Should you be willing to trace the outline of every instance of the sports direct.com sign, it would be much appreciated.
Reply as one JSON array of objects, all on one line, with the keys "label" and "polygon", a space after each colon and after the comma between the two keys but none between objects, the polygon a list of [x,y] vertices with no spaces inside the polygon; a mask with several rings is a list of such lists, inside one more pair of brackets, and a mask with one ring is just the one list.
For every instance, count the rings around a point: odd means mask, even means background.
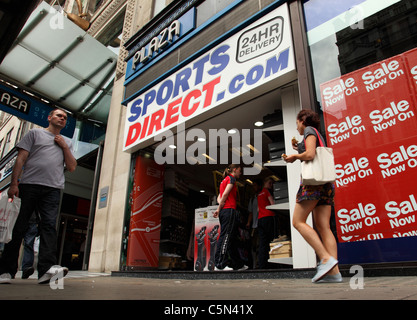
[{"label": "sports direct.com sign", "polygon": [[228,102],[263,85],[295,71],[290,25],[287,5],[282,5],[210,50],[203,54],[128,103],[127,108],[124,137],[124,151],[129,150],[133,151],[145,145],[144,142],[167,130],[196,117],[203,120],[208,111],[223,106]]},{"label": "sports direct.com sign", "polygon": [[417,48],[327,82],[321,85],[322,103],[325,119],[328,143],[334,150],[337,175],[336,185],[335,208],[338,236],[341,242],[395,238],[417,235],[417,190],[415,186],[417,179],[417,65]]}]

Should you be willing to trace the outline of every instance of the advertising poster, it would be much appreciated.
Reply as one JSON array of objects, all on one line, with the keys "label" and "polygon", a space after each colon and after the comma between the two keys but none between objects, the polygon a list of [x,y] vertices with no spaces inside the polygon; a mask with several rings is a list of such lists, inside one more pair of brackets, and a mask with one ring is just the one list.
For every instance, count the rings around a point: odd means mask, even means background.
[{"label": "advertising poster", "polygon": [[417,190],[413,183],[417,178],[417,111],[416,107],[417,79],[417,48],[368,66],[322,84],[320,88],[327,135],[328,146],[333,148],[337,173],[335,203],[337,231],[339,242],[347,242],[405,237],[417,235]]},{"label": "advertising poster", "polygon": [[213,215],[218,206],[208,206],[210,207],[200,208],[195,210],[195,226],[194,249],[194,271],[213,271],[215,267],[214,260],[217,241],[220,235],[220,223],[218,218],[214,218]]},{"label": "advertising poster", "polygon": [[159,264],[159,249],[161,225],[161,217],[163,194],[164,167],[155,163],[152,159],[145,158],[139,156],[136,160],[133,185],[131,199],[131,213],[127,254],[127,266],[132,266],[157,268]]}]

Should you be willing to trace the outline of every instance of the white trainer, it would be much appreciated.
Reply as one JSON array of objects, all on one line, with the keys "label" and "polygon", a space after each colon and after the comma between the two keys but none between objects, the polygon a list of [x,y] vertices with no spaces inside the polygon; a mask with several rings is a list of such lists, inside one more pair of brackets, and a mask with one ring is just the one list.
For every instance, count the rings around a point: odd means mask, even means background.
[{"label": "white trainer", "polygon": [[0,275],[0,284],[10,284],[12,279],[10,273],[4,273]]},{"label": "white trainer", "polygon": [[317,267],[317,271],[316,275],[312,278],[312,282],[316,282],[320,280],[329,272],[338,264],[338,262],[335,258],[331,257],[330,257],[328,261],[326,263],[322,263],[322,261]]}]

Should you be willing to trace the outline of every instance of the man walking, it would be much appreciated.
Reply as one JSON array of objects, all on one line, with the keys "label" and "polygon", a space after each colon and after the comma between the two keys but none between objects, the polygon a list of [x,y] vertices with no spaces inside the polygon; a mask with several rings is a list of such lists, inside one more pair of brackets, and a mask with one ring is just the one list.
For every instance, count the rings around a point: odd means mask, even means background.
[{"label": "man walking", "polygon": [[[67,112],[56,108],[48,116],[49,126],[45,129],[33,129],[17,144],[18,154],[13,170],[8,194],[10,202],[16,196],[21,198],[21,209],[13,230],[12,240],[6,244],[0,263],[0,283],[10,283],[17,271],[19,251],[22,240],[28,227],[29,220],[34,211],[38,212],[40,219],[39,229],[40,241],[38,264],[38,284],[48,283],[57,271],[65,275],[68,271],[66,267],[51,268],[56,265],[57,242],[56,221],[58,214],[61,191],[64,187],[65,180],[64,173],[65,168],[71,172],[75,170],[77,163],[71,151],[72,145],[71,140],[60,135],[60,131],[66,126],[67,118]],[[20,184],[17,182],[21,174]]]}]

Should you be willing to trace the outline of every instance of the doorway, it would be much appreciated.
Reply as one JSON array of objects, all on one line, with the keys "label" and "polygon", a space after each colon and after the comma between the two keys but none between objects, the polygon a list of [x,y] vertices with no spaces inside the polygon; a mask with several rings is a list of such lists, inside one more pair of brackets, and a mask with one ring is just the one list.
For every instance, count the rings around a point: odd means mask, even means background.
[{"label": "doorway", "polygon": [[85,250],[86,239],[87,235],[88,217],[83,217],[76,215],[62,213],[60,217],[58,240],[58,249],[59,255],[58,260],[58,264],[66,267],[70,270],[82,270],[82,266]]}]

